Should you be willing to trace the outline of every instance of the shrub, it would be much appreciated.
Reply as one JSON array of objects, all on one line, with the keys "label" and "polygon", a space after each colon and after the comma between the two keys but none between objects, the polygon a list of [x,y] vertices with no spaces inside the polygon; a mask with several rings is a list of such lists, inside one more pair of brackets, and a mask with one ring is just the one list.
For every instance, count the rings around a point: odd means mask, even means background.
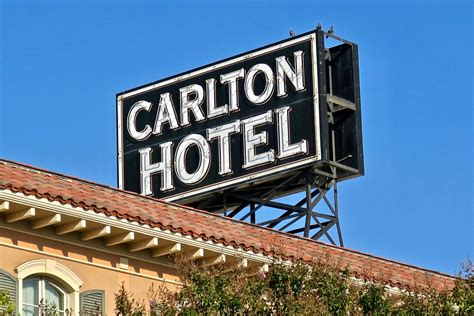
[{"label": "shrub", "polygon": [[15,305],[10,297],[9,293],[5,291],[1,290],[0,291],[0,306],[1,310],[0,311],[0,315],[10,315],[15,313]]},{"label": "shrub", "polygon": [[363,313],[367,315],[384,315],[388,314],[392,310],[392,306],[390,300],[386,296],[386,290],[384,285],[379,285],[372,283],[366,283],[361,290],[360,295],[358,302]]},{"label": "shrub", "polygon": [[[394,315],[429,315],[433,314],[446,315],[472,315],[474,310],[473,270],[471,264],[456,282],[454,288],[443,291],[437,291],[430,287],[416,287],[406,291],[401,291],[397,294],[390,294],[384,285],[367,282],[361,284],[350,278],[348,269],[327,258],[308,263],[299,262],[289,263],[274,262],[268,273],[242,268],[235,264],[222,264],[209,267],[200,265],[193,261],[181,258],[177,260],[178,271],[183,284],[179,291],[171,291],[164,287],[150,287],[148,294],[151,315],[269,315]],[[121,315],[143,315],[145,311],[143,305],[139,313],[133,307],[135,303],[130,293],[122,285],[116,297],[116,312]]]}]

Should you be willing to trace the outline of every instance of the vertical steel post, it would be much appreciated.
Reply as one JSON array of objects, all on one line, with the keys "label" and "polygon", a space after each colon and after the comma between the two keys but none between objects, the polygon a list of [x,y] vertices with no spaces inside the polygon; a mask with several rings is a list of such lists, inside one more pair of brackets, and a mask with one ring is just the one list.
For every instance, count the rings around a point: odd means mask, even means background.
[{"label": "vertical steel post", "polygon": [[312,187],[311,185],[312,181],[312,177],[308,171],[308,173],[306,177],[306,204],[307,208],[306,215],[304,231],[304,237],[308,237],[309,239],[309,234],[311,226],[312,211],[311,202],[312,199],[311,194]]},{"label": "vertical steel post", "polygon": [[256,223],[255,205],[255,203],[251,202],[253,203],[250,203],[250,213],[251,211],[250,220],[253,225],[254,224]]},{"label": "vertical steel post", "polygon": [[224,216],[227,216],[227,192],[224,192],[223,197],[223,202],[224,212]]},{"label": "vertical steel post", "polygon": [[336,223],[338,235],[340,246],[344,246],[342,235],[342,232],[339,219],[338,199],[337,183],[338,182],[334,180],[334,184],[333,188],[334,192],[334,207],[335,211]]}]

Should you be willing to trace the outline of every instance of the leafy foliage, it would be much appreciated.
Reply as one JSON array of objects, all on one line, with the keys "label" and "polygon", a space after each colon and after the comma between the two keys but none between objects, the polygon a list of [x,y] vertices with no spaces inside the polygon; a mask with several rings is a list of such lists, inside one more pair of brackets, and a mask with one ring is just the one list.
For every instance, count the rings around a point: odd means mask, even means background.
[{"label": "leafy foliage", "polygon": [[145,304],[138,301],[133,298],[133,294],[129,292],[125,289],[124,282],[122,282],[119,289],[118,293],[114,294],[115,298],[115,309],[116,315],[125,316],[138,316],[145,315],[146,311]]},{"label": "leafy foliage", "polygon": [[0,315],[2,315],[2,313],[5,313],[5,315],[10,315],[15,313],[15,308],[16,308],[14,303],[10,297],[9,293],[5,291],[0,290],[0,307],[3,312],[0,312]]},{"label": "leafy foliage", "polygon": [[358,302],[363,313],[367,315],[383,315],[387,314],[391,311],[392,307],[391,302],[386,298],[385,294],[386,290],[384,285],[379,285],[372,283],[366,283],[361,291]]},{"label": "leafy foliage", "polygon": [[[150,288],[148,294],[151,315],[276,315],[435,315],[474,315],[474,284],[472,264],[468,264],[453,288],[441,292],[429,287],[421,287],[406,291],[391,292],[382,284],[356,281],[350,277],[348,269],[326,258],[308,264],[300,262],[290,263],[274,262],[268,273],[250,268],[245,269],[231,263],[208,267],[197,264],[193,261],[180,258],[177,262],[183,284],[179,291],[171,291],[163,286]],[[116,311],[122,311],[121,306],[126,306],[121,315],[136,315],[131,306],[134,304],[130,293],[126,292],[123,285],[116,296]]]},{"label": "leafy foliage", "polygon": [[474,314],[474,267],[473,262],[469,260],[462,264],[462,269],[459,275],[460,279],[457,281],[452,294],[452,300],[454,304],[458,307],[460,314],[466,315],[470,315]]}]

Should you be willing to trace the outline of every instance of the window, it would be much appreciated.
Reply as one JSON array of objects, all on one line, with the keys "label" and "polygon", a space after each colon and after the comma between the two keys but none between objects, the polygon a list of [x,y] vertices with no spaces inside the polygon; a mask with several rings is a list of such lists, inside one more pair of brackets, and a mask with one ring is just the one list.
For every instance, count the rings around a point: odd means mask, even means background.
[{"label": "window", "polygon": [[[56,306],[56,312],[58,315],[77,314],[80,309],[79,301],[80,299],[80,288],[83,283],[74,272],[67,267],[51,259],[38,259],[25,262],[16,267],[18,282],[18,301],[17,309],[24,316],[37,315],[42,316],[48,312],[44,309],[53,302]],[[56,280],[60,280],[59,284]]]},{"label": "window", "polygon": [[68,296],[64,290],[60,286],[50,279],[43,277],[29,277],[23,281],[23,298],[22,315],[27,316],[32,315],[56,315],[63,316],[68,314],[67,311],[68,301],[67,303]]}]

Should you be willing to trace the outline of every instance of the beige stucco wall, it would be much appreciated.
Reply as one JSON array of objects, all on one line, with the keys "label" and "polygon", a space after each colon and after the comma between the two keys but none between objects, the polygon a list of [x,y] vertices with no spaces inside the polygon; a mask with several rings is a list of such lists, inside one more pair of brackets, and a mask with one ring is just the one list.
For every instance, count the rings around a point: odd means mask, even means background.
[{"label": "beige stucco wall", "polygon": [[105,315],[114,315],[114,295],[118,290],[121,282],[125,282],[126,288],[133,292],[135,298],[147,300],[147,291],[151,284],[160,285],[165,285],[170,288],[176,288],[177,279],[176,272],[173,268],[142,261],[132,257],[128,257],[128,267],[121,262],[120,256],[101,251],[64,243],[3,228],[0,228],[0,268],[17,277],[16,267],[28,261],[39,259],[51,259],[70,269],[83,283],[80,292],[95,289],[105,290]]}]

